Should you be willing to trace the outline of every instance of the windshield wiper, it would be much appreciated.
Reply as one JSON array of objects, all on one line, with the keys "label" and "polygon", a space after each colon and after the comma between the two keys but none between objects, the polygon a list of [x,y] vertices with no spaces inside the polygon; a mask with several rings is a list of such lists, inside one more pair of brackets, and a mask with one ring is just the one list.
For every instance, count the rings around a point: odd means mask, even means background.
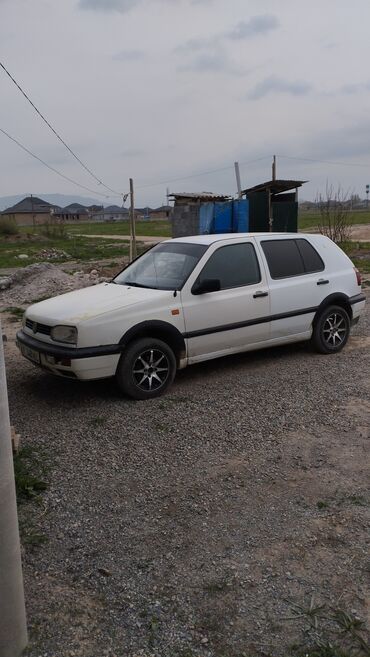
[{"label": "windshield wiper", "polygon": [[158,289],[158,288],[142,284],[135,282],[131,282],[125,281],[123,284],[127,286],[134,287],[144,288],[149,289]]}]

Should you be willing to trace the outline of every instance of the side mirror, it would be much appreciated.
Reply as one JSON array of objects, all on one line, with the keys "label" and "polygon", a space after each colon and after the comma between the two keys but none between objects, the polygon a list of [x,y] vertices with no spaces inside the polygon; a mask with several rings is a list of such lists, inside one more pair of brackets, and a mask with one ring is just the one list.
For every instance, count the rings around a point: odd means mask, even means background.
[{"label": "side mirror", "polygon": [[205,279],[202,281],[196,281],[192,288],[192,294],[196,295],[218,291],[221,289],[221,283],[219,279]]}]

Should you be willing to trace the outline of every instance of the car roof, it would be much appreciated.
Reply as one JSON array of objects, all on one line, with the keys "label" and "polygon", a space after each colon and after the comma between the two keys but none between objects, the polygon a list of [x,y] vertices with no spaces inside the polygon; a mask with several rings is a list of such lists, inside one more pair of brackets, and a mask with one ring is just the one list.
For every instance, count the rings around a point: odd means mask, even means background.
[{"label": "car roof", "polygon": [[297,238],[297,236],[303,238],[312,237],[312,234],[300,233],[291,233],[283,232],[279,233],[275,232],[256,232],[252,233],[224,233],[216,234],[198,235],[175,238],[166,241],[185,243],[189,243],[209,245],[219,241],[233,240],[243,238],[261,238],[276,239],[284,237],[291,238]]}]

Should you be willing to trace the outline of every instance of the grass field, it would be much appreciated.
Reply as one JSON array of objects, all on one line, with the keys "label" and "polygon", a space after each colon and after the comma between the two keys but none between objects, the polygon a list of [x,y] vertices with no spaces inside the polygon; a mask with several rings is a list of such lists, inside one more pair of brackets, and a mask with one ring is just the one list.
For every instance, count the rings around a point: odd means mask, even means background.
[{"label": "grass field", "polygon": [[[300,211],[299,214],[298,224],[300,230],[304,230],[308,228],[313,228],[319,224],[320,217],[318,212],[304,211],[306,212]],[[357,210],[359,211],[354,211],[350,217],[350,223],[354,225],[357,224],[370,224],[370,211]]]},{"label": "grass field", "polygon": [[[90,222],[75,224],[65,224],[66,232],[70,235],[120,235],[129,237],[130,231],[130,227],[128,219],[123,221],[108,223],[94,223]],[[157,221],[138,221],[136,224],[136,232],[138,239],[140,236],[167,237],[171,237],[171,222],[168,220],[161,220]],[[300,230],[315,228],[319,222],[319,213],[310,211],[301,212],[299,214],[298,226]],[[350,218],[350,223],[355,224],[370,224],[370,210],[368,211],[357,211],[353,212]],[[42,228],[38,226],[34,228],[26,227],[19,227],[20,232],[24,234],[30,233],[35,234],[41,234]]]},{"label": "grass field", "polygon": [[[69,224],[66,226],[68,233],[72,234],[99,235],[125,235],[129,236],[130,230],[129,221],[125,220],[123,221],[108,223],[97,223]],[[138,237],[142,236],[167,237],[171,237],[171,223],[167,220],[160,221],[138,221],[136,224],[136,234]]]},{"label": "grass field", "polygon": [[[92,223],[88,222],[79,224],[66,224],[66,229],[69,234],[102,235],[120,235],[129,236],[130,232],[129,220],[109,223]],[[161,220],[159,221],[138,221],[136,224],[136,233],[138,237],[143,236],[171,237],[171,222],[167,220]],[[315,228],[319,222],[319,216],[317,212],[299,212],[299,229],[304,230],[308,228]],[[350,218],[352,224],[370,224],[370,211],[355,211]],[[33,229],[26,227],[22,227],[21,231],[25,233],[34,230],[39,233],[40,227]]]},{"label": "grass field", "polygon": [[[37,262],[48,261],[55,263],[67,262],[71,260],[79,262],[86,262],[127,256],[129,252],[129,221],[113,223],[99,224],[94,223],[78,224],[66,224],[61,227],[62,235],[58,234],[60,230],[55,226],[56,234],[45,234],[45,227],[40,225],[34,227],[24,226],[18,227],[18,234],[12,235],[0,235],[0,268],[21,267]],[[137,236],[140,241],[140,235],[159,236],[170,236],[170,223],[166,221],[137,223]],[[83,235],[100,235],[104,236],[115,235],[127,236],[127,240],[118,241],[113,239],[87,238]],[[61,252],[50,260],[42,252],[51,249]],[[22,254],[29,256],[23,259],[17,257]],[[138,252],[142,251],[143,247],[139,245]]]},{"label": "grass field", "polygon": [[[29,237],[21,234],[18,238],[6,238],[2,237],[0,240],[0,268],[21,267],[38,262],[49,261],[55,263],[73,260],[80,262],[85,262],[110,258],[114,259],[128,255],[129,250],[128,242],[121,242],[73,236],[68,238],[47,238],[36,233]],[[58,256],[50,260],[41,252],[50,250],[51,249],[66,253],[67,256],[62,253]],[[29,257],[26,259],[18,259],[19,254],[24,254]]]}]

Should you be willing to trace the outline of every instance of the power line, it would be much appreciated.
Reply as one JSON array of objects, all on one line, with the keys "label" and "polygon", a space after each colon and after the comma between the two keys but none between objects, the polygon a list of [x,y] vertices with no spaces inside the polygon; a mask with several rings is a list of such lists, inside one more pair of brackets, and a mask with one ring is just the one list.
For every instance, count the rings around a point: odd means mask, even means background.
[{"label": "power line", "polygon": [[[170,183],[184,180],[191,179],[205,175],[211,174],[231,169],[234,169],[234,164],[220,168],[198,173],[181,177],[163,181],[137,186],[136,185],[136,189],[141,189],[155,186],[164,185]],[[246,165],[254,163],[272,157],[269,155],[248,161],[242,162],[241,161],[240,165]]]},{"label": "power line", "polygon": [[340,162],[330,161],[315,159],[300,157],[296,157],[283,155],[279,154],[278,157],[285,159],[289,159],[309,162],[316,163],[326,164],[340,166],[358,167],[370,169],[370,164],[362,164],[356,163]]},{"label": "power line", "polygon": [[49,169],[61,177],[79,187],[94,194],[101,196],[105,198],[109,198],[111,196],[96,191],[84,185],[79,183],[65,175],[50,165],[43,160],[32,152],[26,147],[4,130],[5,129],[0,128],[0,132],[2,133],[12,141],[17,144],[20,148],[37,160]]},{"label": "power line", "polygon": [[79,163],[99,184],[103,186],[108,190],[119,196],[122,194],[107,185],[99,178],[94,174],[88,166],[84,164],[80,158],[78,157],[54,128],[35,105],[26,93],[6,68],[0,60],[0,66],[12,81],[25,98],[29,102],[36,112],[70,153]]}]

